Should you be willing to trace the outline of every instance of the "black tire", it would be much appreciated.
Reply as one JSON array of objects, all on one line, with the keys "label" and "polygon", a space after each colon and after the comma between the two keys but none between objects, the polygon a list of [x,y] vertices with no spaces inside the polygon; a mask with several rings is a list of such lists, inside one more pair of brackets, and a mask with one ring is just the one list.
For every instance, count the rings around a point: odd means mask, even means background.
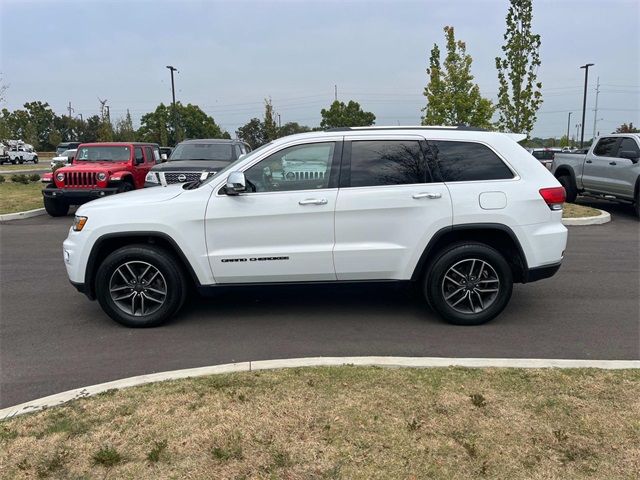
[{"label": "black tire", "polygon": [[577,197],[578,192],[576,187],[570,175],[565,174],[560,176],[556,178],[564,188],[566,193],[566,202],[570,203],[574,203]]},{"label": "black tire", "polygon": [[118,188],[118,193],[123,193],[134,190],[135,189],[133,185],[133,184],[128,181],[125,181],[121,182]]},{"label": "black tire", "polygon": [[[479,243],[457,243],[442,251],[431,265],[425,276],[424,293],[430,306],[447,322],[458,325],[479,325],[487,322],[497,316],[506,307],[512,294],[513,276],[510,266],[502,255],[495,249],[485,244]],[[470,276],[464,281],[456,277],[460,284],[453,285],[450,280],[445,280],[445,276],[453,266],[457,270],[463,270],[466,264],[471,266],[471,272],[479,272],[478,277]],[[444,295],[452,295],[446,288],[459,289],[461,287],[461,291],[448,302]],[[497,292],[483,293],[474,293],[478,287],[485,292],[493,289],[497,283]],[[456,307],[452,307],[450,303],[457,303],[461,293],[466,298]],[[477,311],[466,312],[461,310],[474,308],[474,302]],[[475,288],[467,292],[467,279],[469,288]],[[494,277],[499,281],[494,284],[495,280],[489,280]],[[473,295],[470,305],[468,300]],[[482,303],[483,296],[486,307]],[[477,265],[473,260],[480,261]]]},{"label": "black tire", "polygon": [[640,220],[640,186],[638,186],[636,191],[636,195],[634,205],[634,210],[636,215]]},{"label": "black tire", "polygon": [[[187,284],[182,268],[171,253],[155,246],[143,244],[137,244],[118,249],[109,255],[99,267],[96,276],[96,296],[103,310],[114,320],[124,326],[138,328],[159,326],[167,322],[180,308],[184,302],[187,292]],[[158,271],[160,275],[155,278],[162,281],[166,294],[161,305],[155,310],[147,314],[140,312],[141,303],[134,304],[133,314],[124,310],[111,295],[110,287],[118,276],[117,270],[127,264],[132,265],[134,273],[141,273],[142,267],[136,271],[135,265],[150,265]],[[148,298],[145,293],[149,294],[142,285],[130,289],[132,295],[139,299],[141,297]],[[141,288],[140,292],[134,288]],[[148,305],[153,304],[147,300]],[[135,313],[138,306],[138,314]]]},{"label": "black tire", "polygon": [[17,163],[17,161],[15,160],[11,160],[11,163],[14,165],[18,164]]},{"label": "black tire", "polygon": [[68,203],[61,200],[44,197],[44,207],[46,211],[50,216],[55,217],[67,216],[70,207]]},{"label": "black tire", "polygon": [[36,156],[34,156],[33,160],[34,164],[38,164],[38,157]]},{"label": "black tire", "polygon": [[24,162],[23,158],[21,157],[19,160],[19,164],[21,164],[21,166]]}]

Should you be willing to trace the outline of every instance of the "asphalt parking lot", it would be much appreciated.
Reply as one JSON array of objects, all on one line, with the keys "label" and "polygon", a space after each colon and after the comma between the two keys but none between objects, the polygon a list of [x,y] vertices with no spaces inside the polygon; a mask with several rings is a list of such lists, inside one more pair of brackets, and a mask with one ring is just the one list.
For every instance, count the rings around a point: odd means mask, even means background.
[{"label": "asphalt parking lot", "polygon": [[61,244],[73,219],[43,216],[0,225],[0,301],[0,408],[73,388],[146,373],[239,361],[311,356],[370,355],[601,359],[640,359],[640,225],[629,207],[593,202],[587,203],[612,212],[613,222],[602,226],[570,227],[569,244],[563,266],[555,277],[533,284],[516,286],[510,305],[500,317],[481,327],[457,327],[443,323],[416,297],[401,289],[391,290],[369,285],[345,288],[284,287],[235,291],[207,299],[193,299],[171,324],[157,329],[135,330],[122,327],[110,320],[95,302],[90,302],[69,285],[61,257]]}]

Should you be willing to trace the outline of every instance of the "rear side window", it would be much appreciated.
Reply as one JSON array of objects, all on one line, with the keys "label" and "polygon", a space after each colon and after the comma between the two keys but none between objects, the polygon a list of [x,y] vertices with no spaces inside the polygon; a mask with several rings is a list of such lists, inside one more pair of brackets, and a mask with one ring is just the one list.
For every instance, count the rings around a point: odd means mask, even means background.
[{"label": "rear side window", "polygon": [[636,141],[631,138],[623,138],[620,144],[620,146],[618,150],[618,157],[620,154],[620,152],[625,151],[631,151],[635,152],[637,156],[640,156],[640,149],[637,144]]},{"label": "rear side window", "polygon": [[352,141],[351,146],[350,187],[356,187],[426,183],[427,177],[426,163],[421,151],[419,142],[408,140],[380,140],[378,141]]},{"label": "rear side window", "polygon": [[430,151],[440,172],[441,177],[444,182],[489,180],[510,179],[514,177],[513,173],[493,151],[483,144],[471,142],[449,141],[428,141]]},{"label": "rear side window", "polygon": [[598,156],[609,157],[615,157],[616,151],[615,147],[616,147],[619,138],[613,137],[606,137],[599,140],[594,150],[594,154]]}]

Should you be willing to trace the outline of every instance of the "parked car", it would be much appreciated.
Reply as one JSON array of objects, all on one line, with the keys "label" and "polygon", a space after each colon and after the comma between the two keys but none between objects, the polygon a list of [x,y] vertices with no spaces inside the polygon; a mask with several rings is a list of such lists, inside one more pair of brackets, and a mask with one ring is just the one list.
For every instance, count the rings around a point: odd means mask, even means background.
[{"label": "parked car", "polygon": [[52,158],[52,160],[50,164],[52,169],[59,165],[65,166],[71,164],[76,155],[77,149],[69,149],[71,150],[66,150],[60,154]]},{"label": "parked car", "polygon": [[195,139],[181,142],[175,148],[167,162],[154,166],[147,176],[145,183],[146,187],[182,183],[197,180],[202,180],[214,175],[219,171],[251,150],[247,144],[239,140],[211,139]]},{"label": "parked car", "polygon": [[1,165],[5,163],[9,163],[10,161],[8,153],[8,148],[5,144],[0,142],[0,165]]},{"label": "parked car", "polygon": [[75,149],[77,150],[78,146],[82,143],[80,142],[62,142],[57,145],[56,150],[56,156],[60,155],[64,152],[68,150]]},{"label": "parked car", "polygon": [[20,142],[19,143],[15,143],[10,146],[7,153],[8,155],[8,160],[13,164],[22,164],[26,162],[32,162],[37,165],[38,161],[38,156],[32,145],[27,144]]},{"label": "parked car", "polygon": [[556,151],[549,148],[534,148],[531,150],[531,154],[542,163],[545,167],[549,168],[554,158]]},{"label": "parked car", "polygon": [[560,154],[556,155],[551,168],[552,172],[564,187],[567,193],[567,201],[574,202],[578,195],[587,195],[614,201],[633,204],[636,213],[640,218],[640,134],[612,134],[599,137],[592,145],[586,154],[574,153]]},{"label": "parked car", "polygon": [[99,304],[116,321],[133,328],[160,325],[177,313],[191,289],[204,293],[224,287],[251,284],[381,282],[417,284],[434,310],[452,324],[475,325],[489,321],[505,308],[511,296],[513,282],[526,283],[550,277],[561,267],[568,233],[561,220],[565,191],[555,178],[517,143],[525,136],[452,127],[367,127],[338,129],[294,135],[272,141],[203,180],[140,191],[96,201],[80,207],[63,246],[64,261],[71,284]]},{"label": "parked car", "polygon": [[42,181],[47,184],[43,190],[44,206],[50,216],[63,216],[67,214],[70,206],[82,204],[94,199],[117,193],[143,188],[146,174],[160,159],[158,144],[149,143],[115,142],[113,143],[86,143],[79,146],[73,163],[59,169],[54,173],[43,174]]}]

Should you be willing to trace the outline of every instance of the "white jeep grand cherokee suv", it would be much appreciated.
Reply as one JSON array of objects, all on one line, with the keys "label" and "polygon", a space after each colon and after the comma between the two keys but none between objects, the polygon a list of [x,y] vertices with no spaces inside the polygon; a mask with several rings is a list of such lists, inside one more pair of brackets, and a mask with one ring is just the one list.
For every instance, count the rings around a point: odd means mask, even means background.
[{"label": "white jeep grand cherokee suv", "polygon": [[565,191],[547,169],[516,142],[524,136],[453,127],[370,127],[339,129],[295,135],[276,140],[239,159],[206,181],[136,191],[94,201],[80,207],[64,245],[64,260],[72,284],[91,299],[97,298],[105,312],[118,322],[131,327],[156,326],[170,319],[181,307],[189,290],[205,291],[223,286],[250,284],[383,281],[419,284],[430,307],[452,324],[477,325],[496,317],[510,300],[513,282],[525,283],[549,277],[560,268],[568,233],[561,220]]}]

